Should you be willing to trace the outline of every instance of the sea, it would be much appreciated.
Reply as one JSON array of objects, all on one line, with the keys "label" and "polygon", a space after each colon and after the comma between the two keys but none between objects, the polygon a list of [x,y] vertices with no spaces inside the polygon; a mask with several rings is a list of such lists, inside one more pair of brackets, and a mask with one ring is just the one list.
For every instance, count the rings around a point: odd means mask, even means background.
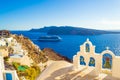
[{"label": "sea", "polygon": [[63,39],[62,40],[58,42],[42,42],[38,41],[39,37],[41,36],[48,35],[45,33],[38,32],[22,31],[11,31],[11,33],[19,35],[21,35],[21,34],[33,41],[33,43],[39,46],[41,48],[39,49],[49,48],[53,49],[56,52],[62,55],[67,57],[72,60],[73,56],[79,51],[80,51],[80,45],[81,45],[85,42],[88,37],[89,39],[92,43],[92,44],[96,46],[95,49],[96,47],[95,51],[98,55],[99,54],[104,50],[106,50],[106,47],[110,47],[109,48],[116,56],[120,56],[120,34],[110,34],[94,35],[85,36],[81,35],[57,35],[59,36]]}]

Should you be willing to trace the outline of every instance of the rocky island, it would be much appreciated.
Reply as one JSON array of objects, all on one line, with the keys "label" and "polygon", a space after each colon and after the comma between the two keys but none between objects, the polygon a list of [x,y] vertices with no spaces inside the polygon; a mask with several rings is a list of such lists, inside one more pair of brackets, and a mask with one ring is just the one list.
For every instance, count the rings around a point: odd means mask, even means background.
[{"label": "rocky island", "polygon": [[44,32],[48,34],[49,35],[96,35],[109,34],[119,34],[120,32],[120,31],[115,31],[103,30],[91,29],[79,27],[69,26],[47,26],[49,27],[45,27],[37,29],[32,29],[29,31],[36,32]]}]

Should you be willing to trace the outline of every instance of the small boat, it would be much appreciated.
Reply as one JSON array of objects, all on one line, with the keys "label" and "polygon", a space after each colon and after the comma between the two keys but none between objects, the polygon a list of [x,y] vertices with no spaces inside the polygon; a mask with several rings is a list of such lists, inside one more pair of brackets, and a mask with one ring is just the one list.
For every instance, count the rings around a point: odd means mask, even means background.
[{"label": "small boat", "polygon": [[61,41],[61,38],[58,36],[40,36],[38,40],[40,41],[49,42],[54,42]]}]

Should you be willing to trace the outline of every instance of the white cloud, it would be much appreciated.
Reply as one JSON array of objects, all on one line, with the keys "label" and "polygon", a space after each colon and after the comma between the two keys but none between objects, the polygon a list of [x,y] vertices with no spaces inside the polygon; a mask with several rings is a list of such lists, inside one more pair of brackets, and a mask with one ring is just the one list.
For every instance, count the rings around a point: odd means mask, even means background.
[{"label": "white cloud", "polygon": [[119,25],[120,27],[120,20],[113,20],[103,19],[100,23],[100,24],[107,25]]},{"label": "white cloud", "polygon": [[120,20],[110,19],[103,18],[100,20],[101,19],[93,21],[92,20],[88,22],[89,21],[85,21],[88,23],[86,24],[84,21],[82,25],[82,26],[86,28],[98,29],[103,30],[120,30]]}]

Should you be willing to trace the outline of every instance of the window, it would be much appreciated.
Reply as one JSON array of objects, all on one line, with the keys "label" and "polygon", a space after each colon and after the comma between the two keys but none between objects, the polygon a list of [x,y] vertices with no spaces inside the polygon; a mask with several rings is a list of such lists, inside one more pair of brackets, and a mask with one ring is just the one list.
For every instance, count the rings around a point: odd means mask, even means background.
[{"label": "window", "polygon": [[12,78],[12,74],[10,73],[6,73],[6,80],[14,80]]},{"label": "window", "polygon": [[95,59],[92,57],[90,57],[89,66],[94,66],[95,68]]},{"label": "window", "polygon": [[104,68],[111,69],[112,65],[112,56],[109,54],[107,53],[103,55],[102,64],[102,68]]},{"label": "window", "polygon": [[90,52],[90,47],[88,43],[86,45],[86,52]]},{"label": "window", "polygon": [[84,57],[82,56],[80,56],[80,65],[86,65],[85,60],[84,62]]}]

